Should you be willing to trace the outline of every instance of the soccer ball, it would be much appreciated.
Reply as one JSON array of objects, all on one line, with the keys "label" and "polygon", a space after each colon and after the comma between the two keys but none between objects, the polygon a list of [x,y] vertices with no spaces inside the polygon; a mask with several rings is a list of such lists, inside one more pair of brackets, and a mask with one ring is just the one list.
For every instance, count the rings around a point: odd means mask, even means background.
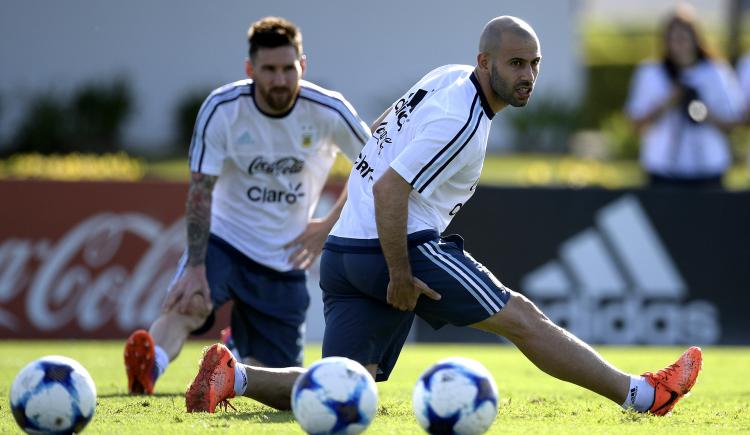
[{"label": "soccer ball", "polygon": [[497,388],[493,378],[486,368],[476,361],[466,358],[454,357],[441,360],[426,370],[420,377],[413,391],[413,406],[418,422],[430,434],[459,434],[464,435],[485,433],[496,417],[498,397]]},{"label": "soccer ball", "polygon": [[83,366],[73,359],[61,356],[46,356],[29,363],[16,376],[11,387],[10,396],[11,411],[16,421],[23,430],[29,433],[47,433],[51,432],[64,434],[81,432],[93,416],[96,403],[96,389],[92,378]]},{"label": "soccer ball", "polygon": [[374,417],[377,406],[377,388],[373,379],[364,367],[355,361],[341,357],[327,357],[312,364],[305,373],[297,379],[293,387],[291,401],[294,416],[304,430],[309,433],[322,434],[358,434],[366,429]]}]

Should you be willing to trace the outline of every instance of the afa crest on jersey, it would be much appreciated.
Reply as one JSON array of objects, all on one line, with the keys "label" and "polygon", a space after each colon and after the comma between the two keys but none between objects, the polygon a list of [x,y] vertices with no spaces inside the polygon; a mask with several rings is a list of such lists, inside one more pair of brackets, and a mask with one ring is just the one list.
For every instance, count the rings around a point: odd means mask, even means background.
[{"label": "afa crest on jersey", "polygon": [[313,126],[308,125],[306,126],[302,126],[301,131],[302,131],[301,136],[301,146],[304,148],[308,148],[312,146],[314,141],[314,135],[315,131]]}]

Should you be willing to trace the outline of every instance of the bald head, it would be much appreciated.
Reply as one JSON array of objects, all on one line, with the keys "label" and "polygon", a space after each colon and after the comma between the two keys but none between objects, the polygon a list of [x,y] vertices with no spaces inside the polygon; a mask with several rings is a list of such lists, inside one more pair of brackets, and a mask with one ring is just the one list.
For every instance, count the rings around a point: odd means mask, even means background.
[{"label": "bald head", "polygon": [[519,107],[526,105],[531,95],[539,70],[541,55],[538,38],[529,24],[518,18],[510,16],[501,16],[493,19],[484,27],[480,39],[475,73],[484,94],[495,113],[508,105]]},{"label": "bald head", "polygon": [[501,16],[493,19],[485,25],[480,37],[479,48],[480,53],[497,54],[501,47],[504,35],[512,34],[517,37],[524,39],[530,39],[538,42],[538,39],[534,31],[528,23],[516,17],[510,16]]}]

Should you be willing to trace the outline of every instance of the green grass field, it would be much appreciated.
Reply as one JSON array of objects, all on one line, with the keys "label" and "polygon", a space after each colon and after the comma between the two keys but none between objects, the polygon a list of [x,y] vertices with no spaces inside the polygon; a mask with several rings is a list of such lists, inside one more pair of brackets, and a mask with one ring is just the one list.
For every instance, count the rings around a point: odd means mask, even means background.
[{"label": "green grass field", "polygon": [[[424,368],[443,357],[459,355],[474,358],[482,362],[494,375],[500,392],[500,410],[490,433],[546,434],[551,433],[634,433],[651,435],[661,433],[750,433],[750,348],[731,348],[713,347],[704,349],[704,368],[691,396],[683,400],[672,415],[662,418],[622,411],[617,405],[586,391],[551,378],[540,372],[513,347],[496,345],[474,346],[440,345],[412,345],[405,348],[390,382],[379,384],[379,411],[367,434],[402,434],[419,433],[420,429],[411,411],[411,390],[418,376]],[[121,355],[122,343],[115,341],[76,341],[26,342],[6,341],[0,343],[0,391],[4,398],[0,403],[0,434],[20,432],[9,410],[9,389],[15,374],[28,362],[43,355],[62,354],[78,360],[89,370],[98,388],[98,404],[94,418],[84,433],[125,434],[183,434],[190,433],[261,434],[302,433],[290,412],[278,412],[243,397],[231,400],[237,410],[212,414],[185,414],[183,392],[197,371],[197,361],[206,343],[191,342],[158,382],[156,396],[132,397],[127,395]],[[660,368],[674,360],[682,352],[679,348],[631,347],[601,347],[602,354],[620,369],[639,373]],[[314,346],[307,349],[308,363],[320,355],[320,348]]]}]

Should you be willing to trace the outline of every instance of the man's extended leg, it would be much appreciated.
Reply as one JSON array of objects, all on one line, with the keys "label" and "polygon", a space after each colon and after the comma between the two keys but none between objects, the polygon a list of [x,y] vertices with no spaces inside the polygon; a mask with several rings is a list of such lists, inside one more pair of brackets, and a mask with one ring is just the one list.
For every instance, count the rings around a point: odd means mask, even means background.
[{"label": "man's extended leg", "polygon": [[218,343],[209,347],[205,352],[198,373],[186,392],[186,407],[188,412],[215,412],[216,407],[223,404],[228,404],[228,399],[238,396],[244,396],[280,410],[289,410],[291,406],[290,398],[293,385],[299,375],[305,372],[305,369],[297,367],[281,368],[270,368],[251,366],[238,363],[228,348],[222,344]]},{"label": "man's extended leg", "polygon": [[572,334],[556,325],[550,320],[527,298],[517,293],[513,292],[508,304],[498,313],[484,321],[477,323],[473,327],[500,335],[508,339],[517,346],[526,357],[544,372],[559,379],[573,383],[600,394],[620,404],[627,395],[629,384],[629,375],[617,369],[607,362],[592,348]]},{"label": "man's extended leg", "polygon": [[[673,365],[655,374],[646,373],[643,377],[631,376],[617,369],[606,361],[594,350],[572,334],[556,325],[550,320],[527,298],[513,291],[511,299],[501,311],[488,319],[471,326],[503,336],[512,342],[538,367],[545,372],[557,378],[583,387],[602,395],[621,405],[626,406],[632,389],[634,396],[639,393],[631,402],[637,410],[648,411],[661,415],[665,407],[671,409],[678,400],[692,388],[701,366],[700,348],[691,348]],[[666,404],[660,403],[659,391],[666,389],[676,394],[667,394]],[[654,387],[658,393],[654,398]],[[676,372],[677,376],[670,376]]]}]

